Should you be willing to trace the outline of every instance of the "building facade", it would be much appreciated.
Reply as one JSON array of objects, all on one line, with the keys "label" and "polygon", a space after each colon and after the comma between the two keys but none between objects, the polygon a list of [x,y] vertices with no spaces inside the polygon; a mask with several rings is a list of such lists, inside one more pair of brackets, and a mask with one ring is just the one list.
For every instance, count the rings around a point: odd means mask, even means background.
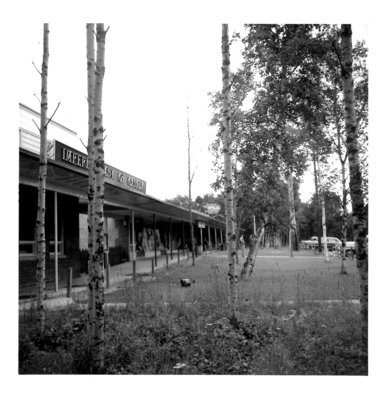
[{"label": "building facade", "polygon": [[[172,205],[146,194],[146,181],[106,164],[105,169],[105,199],[104,210],[106,251],[111,266],[128,261],[135,261],[142,258],[156,258],[161,254],[185,253],[190,246],[190,232],[189,213],[187,209]],[[88,234],[87,217],[88,163],[86,154],[81,149],[77,133],[51,120],[48,130],[48,165],[46,207],[46,225],[47,255],[46,270],[47,282],[66,279],[68,268],[72,267],[74,277],[87,272],[87,262],[88,258],[87,241]],[[40,138],[33,120],[39,125],[39,113],[20,103],[19,152],[19,282],[21,286],[34,284],[35,280],[37,253],[35,230],[37,211],[37,196]],[[200,249],[206,240],[210,249],[217,249],[225,242],[224,221],[193,210],[192,217],[194,222],[195,240]]]}]

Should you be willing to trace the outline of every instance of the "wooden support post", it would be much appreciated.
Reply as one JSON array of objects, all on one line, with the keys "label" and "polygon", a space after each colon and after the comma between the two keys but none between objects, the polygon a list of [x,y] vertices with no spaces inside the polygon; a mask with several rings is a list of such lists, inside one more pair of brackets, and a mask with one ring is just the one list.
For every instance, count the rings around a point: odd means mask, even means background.
[{"label": "wooden support post", "polygon": [[202,255],[203,251],[203,228],[200,228],[200,254],[198,255]]},{"label": "wooden support post", "polygon": [[67,297],[69,298],[71,297],[72,285],[72,267],[68,267],[68,271],[67,288]]},{"label": "wooden support post", "polygon": [[[131,226],[131,214],[128,218],[127,234],[128,238],[128,261],[131,261],[132,259],[132,243]],[[126,222],[126,219],[125,220]]]},{"label": "wooden support post", "polygon": [[215,225],[215,219],[214,221],[214,225],[215,241],[215,249],[218,250],[218,246],[217,233],[217,229]]},{"label": "wooden support post", "polygon": [[154,262],[154,258],[152,258],[151,261],[152,270],[152,274],[154,274],[155,266]]},{"label": "wooden support post", "polygon": [[170,248],[171,260],[173,260],[173,254],[172,237],[172,221],[170,217],[169,220],[170,229],[169,234],[169,238]]},{"label": "wooden support post", "polygon": [[211,237],[210,226],[208,226],[208,247],[210,251],[211,254],[212,252],[212,248]]},{"label": "wooden support post", "polygon": [[57,192],[54,192],[54,262],[55,282],[55,292],[58,292],[58,209],[57,196]]},{"label": "wooden support post", "polygon": [[157,268],[157,248],[156,231],[156,214],[153,214],[153,222],[154,228],[153,226],[154,238],[154,253],[155,265]]},{"label": "wooden support post", "polygon": [[132,257],[133,261],[136,261],[136,244],[135,229],[135,225],[134,210],[132,210],[131,213],[131,222],[132,240]]},{"label": "wooden support post", "polygon": [[108,256],[108,252],[106,250],[104,253],[104,266],[106,274],[106,288],[108,289],[110,286],[110,268]]},{"label": "wooden support post", "polygon": [[185,239],[184,232],[185,228],[184,225],[184,221],[182,221],[182,238],[183,254],[183,259],[185,255]]}]

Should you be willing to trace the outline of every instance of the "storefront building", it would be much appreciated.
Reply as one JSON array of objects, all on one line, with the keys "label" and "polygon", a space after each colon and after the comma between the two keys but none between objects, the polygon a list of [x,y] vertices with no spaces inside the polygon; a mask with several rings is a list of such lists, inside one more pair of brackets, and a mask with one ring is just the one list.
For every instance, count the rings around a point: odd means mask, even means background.
[{"label": "storefront building", "polygon": [[[159,255],[168,253],[171,257],[179,251],[185,256],[190,243],[189,210],[160,201],[146,193],[147,182],[107,164],[105,168],[105,202],[104,206],[106,247],[110,265],[114,266],[123,262],[134,261],[143,258],[155,258]],[[88,253],[87,248],[87,206],[88,173],[87,154],[80,149],[79,140],[76,133],[51,120],[48,131],[48,163],[46,209],[46,225],[47,255],[46,272],[47,282],[66,279],[68,267],[72,267],[74,277],[87,272]],[[37,255],[35,234],[40,138],[36,127],[31,120],[35,119],[39,125],[39,113],[20,103],[19,152],[19,282],[20,286],[29,285],[35,282]],[[201,250],[202,244],[207,243],[210,249],[216,249],[225,241],[224,224],[223,219],[194,211],[192,217],[194,223],[195,241]]]}]

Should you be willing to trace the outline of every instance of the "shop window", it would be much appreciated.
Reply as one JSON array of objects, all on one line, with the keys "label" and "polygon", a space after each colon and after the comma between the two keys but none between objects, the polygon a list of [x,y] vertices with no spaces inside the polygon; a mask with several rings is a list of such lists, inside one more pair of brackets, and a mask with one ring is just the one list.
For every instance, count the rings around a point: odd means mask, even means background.
[{"label": "shop window", "polygon": [[[19,255],[22,257],[37,257],[37,243],[35,239],[36,232],[37,192],[36,188],[24,186],[20,186],[19,193]],[[54,235],[54,215],[52,193],[47,192],[47,212],[45,218],[45,232],[48,242],[47,249],[50,253],[50,255],[54,255],[55,246]],[[59,255],[64,255],[64,230],[63,215],[61,207],[58,207],[58,245],[57,250]]]}]

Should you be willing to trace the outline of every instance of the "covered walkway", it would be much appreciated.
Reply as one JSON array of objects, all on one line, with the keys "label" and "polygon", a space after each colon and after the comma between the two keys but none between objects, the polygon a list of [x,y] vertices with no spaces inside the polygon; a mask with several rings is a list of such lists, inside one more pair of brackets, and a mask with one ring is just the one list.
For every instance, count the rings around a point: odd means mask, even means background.
[{"label": "covered walkway", "polygon": [[[155,272],[163,270],[175,265],[191,263],[191,255],[187,250],[183,257],[183,252],[174,251],[173,256],[161,255],[157,257],[157,266],[155,263],[155,258],[140,259],[135,262],[135,271],[136,277],[152,276]],[[134,280],[134,263],[130,261],[109,267],[109,287],[113,287],[117,284],[126,280]],[[52,281],[46,283],[46,292],[47,298],[61,297],[66,296],[68,288],[68,280],[63,279],[58,282],[58,292],[55,291],[55,283]],[[35,284],[19,286],[19,301],[27,300],[28,301],[36,297],[36,288]],[[88,274],[83,274],[80,276],[72,279],[72,292],[76,292],[80,290],[85,290],[88,283]],[[203,255],[208,254],[222,254],[222,251],[211,250],[203,253]],[[107,289],[107,274],[105,270],[105,286]]]}]

